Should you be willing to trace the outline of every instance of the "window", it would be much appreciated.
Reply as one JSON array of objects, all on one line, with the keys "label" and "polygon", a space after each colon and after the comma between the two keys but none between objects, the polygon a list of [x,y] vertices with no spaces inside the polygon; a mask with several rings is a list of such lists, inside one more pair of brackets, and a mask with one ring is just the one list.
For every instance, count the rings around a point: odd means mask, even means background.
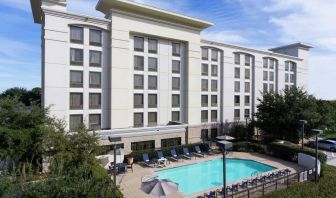
[{"label": "window", "polygon": [[172,121],[174,121],[179,122],[180,120],[180,112],[178,111],[173,111],[172,114]]},{"label": "window", "polygon": [[216,140],[216,139],[218,135],[218,129],[216,128],[212,128],[211,130],[211,134],[210,135],[212,140]]},{"label": "window", "polygon": [[235,81],[234,84],[234,91],[236,92],[240,92],[240,82],[239,81]]},{"label": "window", "polygon": [[202,110],[201,113],[201,122],[208,122],[208,110]]},{"label": "window", "polygon": [[172,80],[172,90],[180,90],[180,78],[178,77],[173,77]]},{"label": "window", "polygon": [[134,151],[140,151],[154,149],[155,147],[155,141],[153,140],[149,140],[151,141],[134,142],[131,143],[131,150]]},{"label": "window", "polygon": [[148,125],[151,126],[156,126],[157,124],[157,112],[149,112],[148,115]]},{"label": "window", "polygon": [[173,60],[172,63],[172,73],[180,73],[180,61],[176,60]]},{"label": "window", "polygon": [[101,88],[101,73],[99,72],[90,72],[89,75],[89,87],[92,88]]},{"label": "window", "polygon": [[234,119],[236,120],[240,120],[240,109],[235,109],[234,112]]},{"label": "window", "polygon": [[274,59],[270,59],[270,69],[274,69],[275,65],[275,61],[276,62]]},{"label": "window", "polygon": [[134,108],[143,108],[144,106],[144,98],[143,94],[134,94]]},{"label": "window", "polygon": [[235,64],[240,65],[240,54],[236,53],[234,55],[234,60]]},{"label": "window", "polygon": [[268,84],[267,83],[263,83],[263,92],[267,92],[268,90]]},{"label": "window", "polygon": [[90,45],[92,45],[101,46],[102,44],[102,32],[99,30],[94,29],[90,29]]},{"label": "window", "polygon": [[208,107],[208,95],[202,95],[201,98],[201,106],[204,107]]},{"label": "window", "polygon": [[157,90],[157,76],[148,76],[148,89],[153,90]]},{"label": "window", "polygon": [[264,68],[268,68],[268,60],[269,59],[265,58],[263,60],[263,66]]},{"label": "window", "polygon": [[90,114],[89,117],[89,129],[92,130],[100,130],[101,128],[101,115],[99,114]]},{"label": "window", "polygon": [[134,56],[134,70],[143,71],[144,71],[144,57],[142,56]]},{"label": "window", "polygon": [[291,74],[290,77],[290,82],[293,83],[295,82],[295,74]]},{"label": "window", "polygon": [[172,43],[172,55],[175,56],[180,56],[181,52],[181,48],[180,43]]},{"label": "window", "polygon": [[244,112],[244,116],[245,118],[249,118],[250,116],[250,109],[245,109]]},{"label": "window", "polygon": [[70,115],[69,125],[70,131],[76,131],[78,128],[83,122],[83,115]]},{"label": "window", "polygon": [[217,120],[217,110],[211,110],[211,120],[212,122],[216,122]]},{"label": "window", "polygon": [[70,71],[70,87],[77,88],[82,88],[83,86],[83,71],[72,71],[74,70]]},{"label": "window", "polygon": [[206,79],[202,79],[201,83],[202,87],[202,91],[208,91],[208,80]]},{"label": "window", "polygon": [[250,83],[249,82],[245,82],[245,93],[249,93],[250,91]]},{"label": "window", "polygon": [[211,106],[213,107],[217,107],[218,104],[217,99],[217,95],[212,95],[211,98]]},{"label": "window", "polygon": [[240,78],[240,68],[235,68],[234,72],[235,78]]},{"label": "window", "polygon": [[290,62],[290,69],[293,73],[296,69],[296,64],[292,62]]},{"label": "window", "polygon": [[245,55],[245,66],[250,66],[251,58],[251,56],[249,55]]},{"label": "window", "polygon": [[101,107],[101,94],[99,93],[90,93],[89,96],[89,108],[92,109],[100,109]]},{"label": "window", "polygon": [[285,82],[289,82],[289,74],[285,74]]},{"label": "window", "polygon": [[208,64],[202,64],[202,76],[208,76]]},{"label": "window", "polygon": [[218,69],[217,65],[211,65],[211,75],[214,76],[218,76]]},{"label": "window", "polygon": [[156,55],[158,48],[158,41],[154,39],[148,39],[148,52],[151,53],[155,53]]},{"label": "window", "polygon": [[214,61],[218,61],[218,54],[217,50],[211,50],[211,60]]},{"label": "window", "polygon": [[218,87],[217,80],[211,80],[211,91],[217,91],[218,89]]},{"label": "window", "polygon": [[208,60],[208,49],[206,48],[202,48],[202,60]]},{"label": "window", "polygon": [[181,137],[177,137],[179,138],[175,138],[163,139],[161,141],[161,148],[174,147],[181,145]]},{"label": "window", "polygon": [[289,62],[285,62],[285,71],[289,71]]},{"label": "window", "polygon": [[158,63],[157,58],[149,57],[148,60],[148,71],[152,71],[156,72],[157,71],[157,67]]},{"label": "window", "polygon": [[269,79],[270,81],[274,81],[274,72],[270,72],[269,75]]},{"label": "window", "polygon": [[83,50],[81,49],[71,48],[70,51],[70,64],[73,65],[77,65],[82,66],[83,64]]},{"label": "window", "polygon": [[148,94],[148,107],[151,108],[157,108],[157,94]]},{"label": "window", "polygon": [[245,79],[250,79],[250,69],[245,69]]},{"label": "window", "polygon": [[70,93],[70,109],[83,109],[83,94],[81,93]]},{"label": "window", "polygon": [[100,51],[96,51],[90,50],[90,66],[101,67],[101,53]]},{"label": "window", "polygon": [[70,41],[73,43],[78,43],[82,44],[83,42],[83,29],[82,27],[70,26]]},{"label": "window", "polygon": [[134,127],[143,127],[144,123],[143,125],[143,113],[134,113]]},{"label": "window", "polygon": [[172,107],[180,107],[180,95],[176,94],[173,94],[172,97]]},{"label": "window", "polygon": [[236,106],[240,106],[240,96],[239,95],[235,95],[234,98],[234,105]]},{"label": "window", "polygon": [[274,92],[274,84],[270,84],[269,86],[269,90],[270,92]]},{"label": "window", "polygon": [[245,98],[245,106],[249,106],[250,104],[250,96],[245,96],[244,100]]},{"label": "window", "polygon": [[208,134],[208,129],[202,129],[201,132],[201,138],[203,141],[207,141],[209,139]]},{"label": "window", "polygon": [[263,71],[263,80],[266,81],[268,80],[268,72],[267,71]]},{"label": "window", "polygon": [[142,75],[134,75],[134,89],[143,89],[144,87],[144,76]]},{"label": "window", "polygon": [[135,35],[134,40],[134,51],[138,51],[143,52],[144,50],[144,38],[142,37],[136,37]]}]

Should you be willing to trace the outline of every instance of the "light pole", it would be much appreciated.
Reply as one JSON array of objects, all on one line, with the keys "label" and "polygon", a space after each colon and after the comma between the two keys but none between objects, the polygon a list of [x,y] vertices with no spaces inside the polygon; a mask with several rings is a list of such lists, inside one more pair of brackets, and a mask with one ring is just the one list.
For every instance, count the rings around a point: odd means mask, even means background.
[{"label": "light pole", "polygon": [[223,152],[223,197],[225,198],[227,197],[226,192],[226,154],[225,154],[227,150],[231,149],[232,147],[232,143],[228,141],[224,140],[220,141],[217,141],[217,145],[222,148]]},{"label": "light pole", "polygon": [[302,142],[301,148],[303,151],[304,143],[304,128],[305,124],[309,123],[305,120],[299,120],[299,122],[302,126],[301,136]]},{"label": "light pole", "polygon": [[115,190],[114,194],[114,198],[116,197],[117,182],[116,181],[116,157],[117,143],[115,142],[119,142],[121,141],[121,137],[113,137],[109,136],[108,139],[111,143],[112,142],[114,153],[114,161],[113,174],[114,190]]},{"label": "light pole", "polygon": [[315,140],[315,150],[316,154],[315,159],[315,181],[317,184],[318,176],[318,136],[323,133],[323,130],[317,129],[312,129],[312,132],[316,135]]}]

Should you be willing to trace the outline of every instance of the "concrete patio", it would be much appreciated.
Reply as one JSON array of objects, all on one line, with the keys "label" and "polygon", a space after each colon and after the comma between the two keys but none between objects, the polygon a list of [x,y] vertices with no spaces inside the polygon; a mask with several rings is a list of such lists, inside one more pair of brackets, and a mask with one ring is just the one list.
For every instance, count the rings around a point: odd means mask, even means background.
[{"label": "concrete patio", "polygon": [[[134,172],[130,171],[126,173],[117,176],[117,181],[120,186],[123,193],[127,198],[133,198],[146,197],[150,198],[156,196],[150,196],[141,191],[140,189],[142,178],[147,178],[156,176],[155,171],[170,168],[191,164],[223,157],[221,154],[218,155],[214,155],[203,158],[198,158],[191,160],[185,160],[181,162],[172,162],[168,163],[167,167],[163,168],[154,168],[146,167],[140,164],[134,164],[133,167]],[[278,169],[284,169],[289,168],[293,173],[304,169],[300,167],[295,163],[286,161],[276,158],[256,153],[233,152],[226,156],[229,158],[248,159],[257,161],[277,168]],[[185,197],[182,193],[178,192],[166,197],[169,198],[178,198]],[[186,197],[196,197],[205,193],[203,192],[199,192],[197,193]],[[213,189],[207,189],[205,192],[212,190],[221,188],[221,185]]]}]

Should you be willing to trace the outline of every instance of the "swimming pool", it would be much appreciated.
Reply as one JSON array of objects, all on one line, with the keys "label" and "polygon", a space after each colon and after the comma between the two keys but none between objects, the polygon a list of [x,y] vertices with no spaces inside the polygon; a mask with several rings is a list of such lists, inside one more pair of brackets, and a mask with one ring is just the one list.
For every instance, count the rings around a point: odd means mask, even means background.
[{"label": "swimming pool", "polygon": [[[223,173],[222,158],[216,159],[184,166],[163,170],[156,171],[159,179],[169,179],[179,184],[179,191],[185,195],[189,195],[194,193],[203,191],[207,189],[223,185]],[[266,172],[277,169],[271,166],[251,160],[235,159],[226,159],[226,171],[227,183],[234,182],[249,177],[253,174]]]}]

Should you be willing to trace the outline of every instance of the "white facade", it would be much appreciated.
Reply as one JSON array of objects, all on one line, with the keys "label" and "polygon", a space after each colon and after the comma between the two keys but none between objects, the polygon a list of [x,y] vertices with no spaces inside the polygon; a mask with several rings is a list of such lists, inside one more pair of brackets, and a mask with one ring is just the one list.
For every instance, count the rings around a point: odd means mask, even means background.
[{"label": "white facade", "polygon": [[[117,135],[127,138],[132,143],[131,135],[125,131],[132,131],[133,137],[140,137],[133,134],[147,132],[143,137],[144,141],[155,139],[155,147],[159,146],[160,133],[163,129],[165,138],[169,132],[166,125],[171,121],[177,121],[184,124],[171,132],[182,139],[182,144],[201,141],[201,130],[215,128],[221,129],[222,124],[245,120],[245,113],[250,117],[256,110],[257,100],[263,91],[280,91],[286,87],[295,86],[307,88],[309,46],[299,43],[264,51],[209,41],[201,39],[200,32],[213,24],[208,22],[123,0],[100,0],[96,8],[106,15],[105,20],[67,12],[66,7],[66,0],[31,0],[34,20],[42,25],[42,74],[43,106],[50,108],[51,115],[64,120],[70,128],[70,120],[81,120],[89,127],[101,129],[102,141],[109,135]],[[101,35],[99,43],[92,44],[91,35],[95,40],[94,35]],[[75,42],[71,37],[81,37],[81,42]],[[156,59],[157,69],[152,68]],[[130,150],[132,145],[124,145]],[[180,69],[177,73],[177,61]],[[136,43],[137,37],[142,42]],[[135,48],[140,43],[141,49]],[[151,49],[156,45],[156,51]],[[99,65],[93,64],[97,60]],[[174,88],[178,83],[178,89]]]}]

